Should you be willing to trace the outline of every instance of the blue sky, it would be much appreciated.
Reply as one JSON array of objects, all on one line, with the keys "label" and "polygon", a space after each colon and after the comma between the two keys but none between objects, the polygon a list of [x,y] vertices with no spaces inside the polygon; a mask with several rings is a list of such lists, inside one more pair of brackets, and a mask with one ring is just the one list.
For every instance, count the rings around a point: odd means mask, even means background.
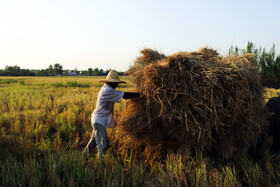
[{"label": "blue sky", "polygon": [[207,45],[218,50],[222,54],[226,54],[231,45],[236,45],[244,49],[249,40],[255,43],[257,47],[264,47],[269,50],[275,43],[277,55],[280,53],[280,0],[237,0],[231,1],[223,0],[199,0],[195,1],[183,0],[144,0],[138,1],[132,0],[34,0],[0,0],[0,70],[7,65],[17,65],[22,68],[35,69],[45,69],[51,64],[60,63],[64,69],[74,69],[85,70],[89,68],[115,69],[124,72],[138,55],[140,50],[147,47],[155,49],[167,55],[180,51],[193,51]]}]

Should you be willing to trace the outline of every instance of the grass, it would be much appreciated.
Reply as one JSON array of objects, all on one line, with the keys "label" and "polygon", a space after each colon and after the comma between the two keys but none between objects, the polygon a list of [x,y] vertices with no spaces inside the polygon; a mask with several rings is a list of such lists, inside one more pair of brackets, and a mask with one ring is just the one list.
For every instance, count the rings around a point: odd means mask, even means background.
[{"label": "grass", "polygon": [[[94,108],[99,89],[103,85],[97,82],[105,77],[1,77],[0,83],[0,186],[274,186],[280,183],[280,156],[266,152],[262,159],[258,161],[254,160],[245,153],[236,154],[233,160],[226,162],[218,162],[205,157],[200,153],[190,156],[169,153],[165,159],[156,161],[147,159],[139,159],[138,153],[132,149],[121,151],[116,143],[117,128],[108,130],[108,136],[112,145],[105,157],[97,158],[95,152],[87,161],[82,158],[81,152],[90,138],[92,130],[90,123],[90,116]],[[115,117],[117,121],[119,115],[126,106],[126,100],[115,106]],[[123,85],[118,89],[124,91],[132,90],[128,77],[120,77],[129,83]],[[267,99],[276,95],[276,90],[266,89]]]}]

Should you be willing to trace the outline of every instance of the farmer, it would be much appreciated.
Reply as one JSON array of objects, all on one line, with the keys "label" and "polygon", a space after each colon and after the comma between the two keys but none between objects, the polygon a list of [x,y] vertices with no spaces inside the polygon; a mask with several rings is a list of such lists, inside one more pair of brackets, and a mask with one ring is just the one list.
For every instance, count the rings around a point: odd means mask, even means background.
[{"label": "farmer", "polygon": [[278,97],[274,97],[270,98],[267,104],[268,111],[272,113],[272,116],[270,117],[269,134],[273,136],[273,143],[271,147],[271,151],[274,153],[280,151],[280,92],[277,92]]},{"label": "farmer", "polygon": [[104,84],[100,90],[97,99],[96,107],[94,111],[91,116],[91,122],[93,129],[92,136],[86,147],[83,152],[85,158],[97,145],[98,152],[98,156],[104,155],[106,150],[109,146],[107,135],[106,128],[113,128],[114,124],[113,114],[114,110],[114,103],[119,102],[123,99],[130,99],[140,97],[140,93],[126,92],[119,91],[115,90],[119,83],[124,83],[126,82],[119,79],[118,72],[112,69],[108,74],[105,80],[98,81]]}]

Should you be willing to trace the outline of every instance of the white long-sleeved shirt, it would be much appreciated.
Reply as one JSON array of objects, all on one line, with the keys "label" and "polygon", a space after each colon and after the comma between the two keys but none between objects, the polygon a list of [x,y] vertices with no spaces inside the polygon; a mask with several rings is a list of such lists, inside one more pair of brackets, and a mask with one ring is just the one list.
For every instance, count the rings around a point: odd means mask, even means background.
[{"label": "white long-sleeved shirt", "polygon": [[121,102],[122,98],[123,98],[124,92],[115,90],[110,86],[108,84],[104,84],[99,92],[97,99],[96,107],[93,113],[92,112],[91,120],[92,126],[94,123],[98,123],[109,128],[112,128],[114,125],[114,106],[115,102]]}]

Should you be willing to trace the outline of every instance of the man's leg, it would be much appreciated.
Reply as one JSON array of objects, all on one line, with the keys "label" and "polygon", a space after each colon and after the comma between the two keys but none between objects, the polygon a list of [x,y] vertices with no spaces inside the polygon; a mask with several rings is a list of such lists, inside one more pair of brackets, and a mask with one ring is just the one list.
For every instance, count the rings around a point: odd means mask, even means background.
[{"label": "man's leg", "polygon": [[96,131],[94,127],[93,129],[91,139],[89,141],[86,147],[85,148],[83,153],[86,158],[88,154],[92,152],[92,151],[96,146],[96,140],[95,135],[96,137]]},{"label": "man's leg", "polygon": [[108,141],[106,129],[106,127],[100,124],[96,123],[95,122],[94,127],[96,130],[96,135],[95,137],[98,150],[98,155],[101,156],[99,155],[104,155],[106,150],[107,150],[109,146]]}]

